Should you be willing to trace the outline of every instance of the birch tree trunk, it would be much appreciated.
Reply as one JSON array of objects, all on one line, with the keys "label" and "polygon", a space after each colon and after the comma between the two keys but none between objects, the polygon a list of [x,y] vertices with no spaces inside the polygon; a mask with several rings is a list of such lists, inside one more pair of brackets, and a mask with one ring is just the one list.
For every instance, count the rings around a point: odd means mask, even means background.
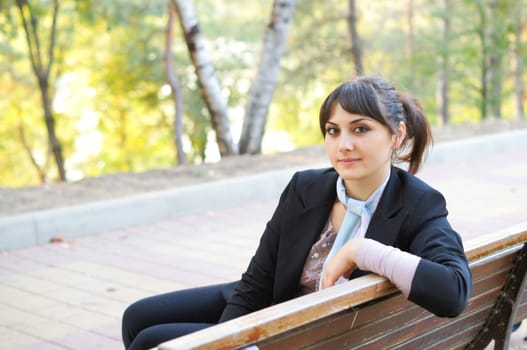
[{"label": "birch tree trunk", "polygon": [[348,5],[348,9],[349,13],[348,18],[348,29],[350,34],[351,42],[351,50],[354,63],[355,67],[355,71],[356,75],[363,75],[364,71],[362,59],[362,47],[360,41],[359,35],[357,30],[358,16],[356,9],[356,5],[355,0],[349,0]]},{"label": "birch tree trunk", "polygon": [[239,144],[241,154],[247,153],[252,154],[261,153],[261,147],[267,119],[268,111],[278,78],[280,67],[280,62],[286,46],[288,32],[292,19],[295,7],[295,0],[275,0],[272,7],[271,18],[265,33],[260,61],[255,79],[251,87]]},{"label": "birch tree trunk", "polygon": [[52,25],[49,37],[49,44],[47,52],[47,63],[44,62],[43,51],[40,41],[38,23],[38,18],[35,17],[31,8],[27,0],[17,0],[16,3],[19,10],[25,33],[29,56],[33,71],[37,79],[42,102],[49,146],[53,153],[60,181],[66,181],[66,176],[62,151],[62,146],[56,134],[55,125],[55,119],[52,110],[51,103],[52,99],[50,89],[50,73],[54,60],[54,54],[56,34],[56,29],[59,6],[57,0],[52,1],[53,12],[52,17]]},{"label": "birch tree trunk", "polygon": [[216,139],[221,155],[225,156],[237,154],[237,150],[232,137],[226,101],[222,94],[220,83],[215,74],[214,68],[211,63],[205,49],[204,40],[201,34],[198,21],[193,4],[191,0],[171,0],[175,7],[191,58],[196,71],[202,95],[206,106],[211,116],[212,126],[216,134]]},{"label": "birch tree trunk", "polygon": [[437,90],[438,120],[438,124],[441,126],[449,123],[449,101],[448,97],[449,85],[449,44],[451,28],[450,19],[450,5],[449,0],[443,0],[443,12],[441,20],[442,34],[442,42],[441,53],[438,57],[439,75]]},{"label": "birch tree trunk", "polygon": [[522,18],[522,1],[515,1],[514,18],[515,35],[514,48],[514,59],[515,63],[514,72],[515,87],[516,107],[516,113],[519,119],[525,119],[524,101],[525,95],[525,85],[523,79],[523,58],[522,54],[523,50],[522,39],[522,34],[524,26]]},{"label": "birch tree trunk", "polygon": [[187,163],[186,157],[184,152],[182,139],[183,135],[182,125],[183,109],[183,93],[180,82],[175,76],[172,57],[173,45],[173,28],[176,12],[173,2],[169,1],[167,10],[168,12],[168,18],[165,33],[165,50],[164,61],[165,75],[168,83],[171,89],[171,94],[173,99],[175,112],[174,119],[174,134],[173,138],[176,154],[177,161],[180,166]]}]

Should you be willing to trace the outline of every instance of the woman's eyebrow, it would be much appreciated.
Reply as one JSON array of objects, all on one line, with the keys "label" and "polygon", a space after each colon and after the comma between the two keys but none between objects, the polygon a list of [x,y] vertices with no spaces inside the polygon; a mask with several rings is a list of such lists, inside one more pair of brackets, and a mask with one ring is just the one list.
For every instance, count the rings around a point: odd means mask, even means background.
[{"label": "woman's eyebrow", "polygon": [[[349,124],[353,124],[365,121],[368,122],[372,120],[370,118],[366,118],[362,117],[353,120],[348,123]],[[326,123],[326,124],[339,125],[335,122],[333,122],[329,120]]]},{"label": "woman's eyebrow", "polygon": [[365,121],[370,121],[370,119],[368,118],[358,118],[353,120],[348,124],[352,124]]}]

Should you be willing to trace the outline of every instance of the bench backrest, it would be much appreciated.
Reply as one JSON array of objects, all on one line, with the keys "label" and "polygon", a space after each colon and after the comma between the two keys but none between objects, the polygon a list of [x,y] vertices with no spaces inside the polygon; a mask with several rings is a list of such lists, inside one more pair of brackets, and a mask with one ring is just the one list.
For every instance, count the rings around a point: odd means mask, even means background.
[{"label": "bench backrest", "polygon": [[506,348],[512,323],[527,317],[527,290],[525,284],[527,265],[527,223],[464,244],[473,275],[473,292],[464,312],[456,318],[440,318],[408,301],[384,278],[371,274],[331,288],[282,303],[198,332],[161,344],[157,349],[164,350],[187,349],[230,349],[243,348],[252,344],[254,349],[332,349],[361,348],[378,349],[385,348],[408,349],[459,349],[464,348],[483,349],[491,340],[495,340],[495,349]]}]

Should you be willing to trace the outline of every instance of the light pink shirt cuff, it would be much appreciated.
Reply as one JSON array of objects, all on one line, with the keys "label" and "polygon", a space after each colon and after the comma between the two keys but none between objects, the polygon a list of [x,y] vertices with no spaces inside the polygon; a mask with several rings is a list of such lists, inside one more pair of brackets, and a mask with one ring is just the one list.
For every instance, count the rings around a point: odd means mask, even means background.
[{"label": "light pink shirt cuff", "polygon": [[372,239],[364,239],[362,243],[360,244],[356,254],[356,265],[362,270],[372,272],[387,278],[407,297],[410,293],[412,283],[416,270],[421,258],[417,256],[393,247],[385,245]]}]

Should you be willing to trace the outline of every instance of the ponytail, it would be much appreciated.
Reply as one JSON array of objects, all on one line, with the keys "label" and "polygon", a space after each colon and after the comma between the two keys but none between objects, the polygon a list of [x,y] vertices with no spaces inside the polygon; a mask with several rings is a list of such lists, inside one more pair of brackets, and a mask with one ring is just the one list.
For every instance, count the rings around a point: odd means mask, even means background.
[{"label": "ponytail", "polygon": [[417,173],[425,157],[428,146],[433,143],[433,139],[430,127],[422,108],[418,101],[413,96],[407,95],[401,95],[399,98],[404,110],[404,120],[406,125],[407,133],[400,147],[401,152],[397,156],[397,160],[409,163],[408,171],[413,174]]}]

